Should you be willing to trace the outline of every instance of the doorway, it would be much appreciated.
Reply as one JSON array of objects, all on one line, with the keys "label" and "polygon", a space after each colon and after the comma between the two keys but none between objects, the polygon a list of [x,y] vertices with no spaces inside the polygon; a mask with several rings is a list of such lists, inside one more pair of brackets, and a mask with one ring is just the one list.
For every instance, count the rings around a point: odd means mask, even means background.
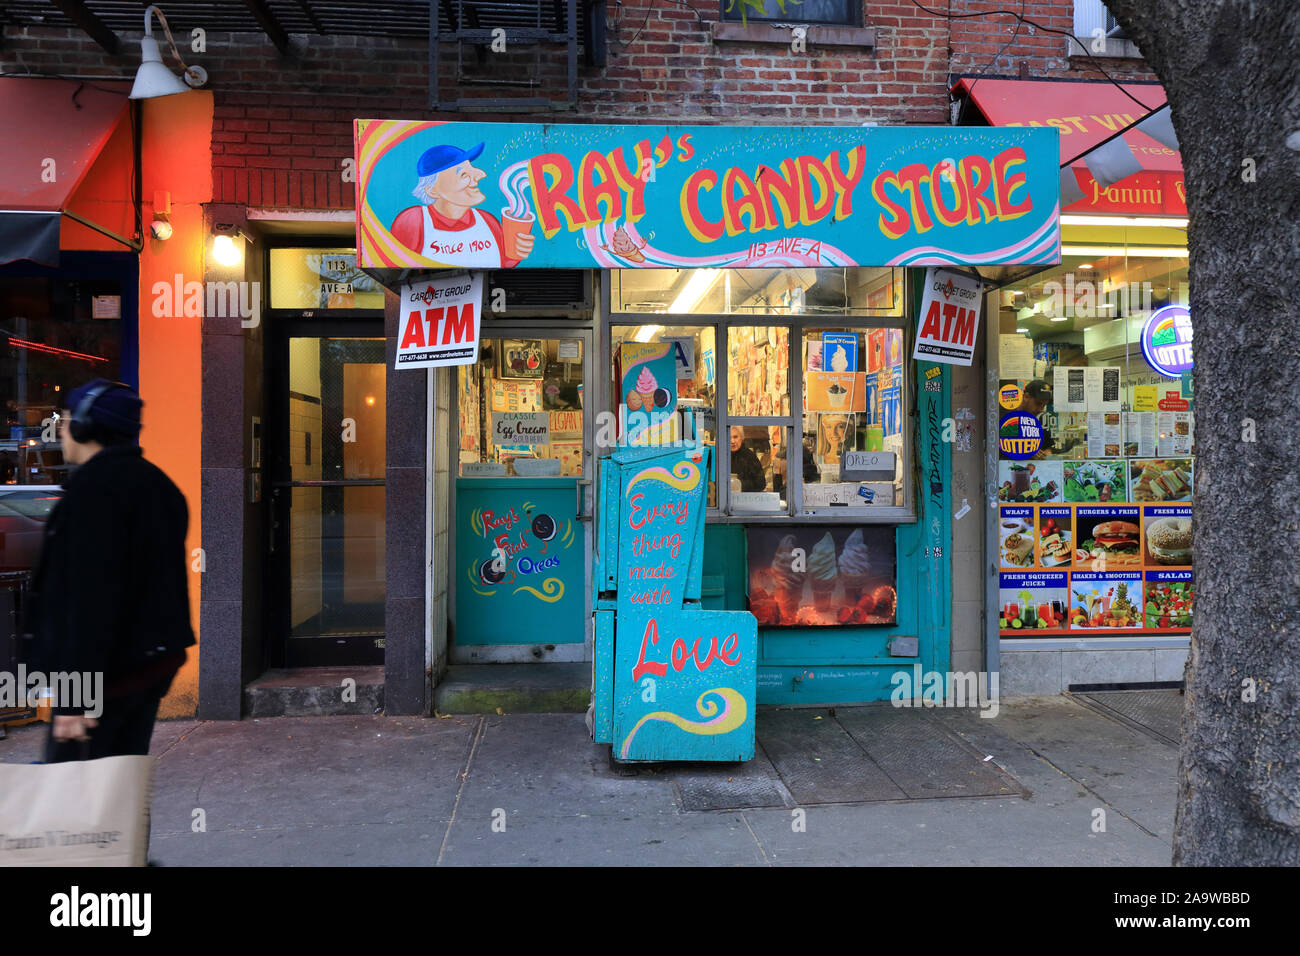
[{"label": "doorway", "polygon": [[592,330],[575,328],[502,327],[485,328],[477,363],[453,369],[452,429],[453,501],[451,660],[458,663],[590,660],[589,594],[591,589],[593,424],[585,388],[590,379]]},{"label": "doorway", "polygon": [[284,322],[276,330],[272,344],[274,418],[268,451],[271,532],[269,565],[270,663],[288,667],[382,664],[384,660],[386,400],[385,341],[381,322]]}]

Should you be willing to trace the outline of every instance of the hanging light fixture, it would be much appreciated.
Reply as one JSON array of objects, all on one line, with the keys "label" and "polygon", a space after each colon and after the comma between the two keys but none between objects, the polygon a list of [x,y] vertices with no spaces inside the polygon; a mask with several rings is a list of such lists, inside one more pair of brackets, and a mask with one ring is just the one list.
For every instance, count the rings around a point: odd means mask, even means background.
[{"label": "hanging light fixture", "polygon": [[[165,17],[156,5],[149,5],[144,12],[145,36],[141,39],[142,61],[137,73],[129,99],[147,99],[187,92],[191,89],[203,86],[208,80],[206,71],[200,66],[186,67],[175,44]],[[156,15],[163,28],[171,51],[184,70],[183,79],[175,74],[163,64],[158,42],[152,35],[151,14]]]}]

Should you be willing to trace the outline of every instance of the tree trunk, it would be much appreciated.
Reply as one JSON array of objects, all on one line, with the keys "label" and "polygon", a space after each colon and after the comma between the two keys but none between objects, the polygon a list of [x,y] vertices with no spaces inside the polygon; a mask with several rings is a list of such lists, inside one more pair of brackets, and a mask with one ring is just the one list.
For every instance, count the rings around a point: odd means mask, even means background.
[{"label": "tree trunk", "polygon": [[1110,0],[1108,6],[1135,41],[1167,92],[1184,165],[1189,215],[1190,307],[1195,333],[1194,401],[1197,450],[1194,478],[1195,612],[1188,665],[1173,846],[1174,865],[1279,865],[1300,863],[1300,472],[1300,283],[1300,4],[1284,0]]}]

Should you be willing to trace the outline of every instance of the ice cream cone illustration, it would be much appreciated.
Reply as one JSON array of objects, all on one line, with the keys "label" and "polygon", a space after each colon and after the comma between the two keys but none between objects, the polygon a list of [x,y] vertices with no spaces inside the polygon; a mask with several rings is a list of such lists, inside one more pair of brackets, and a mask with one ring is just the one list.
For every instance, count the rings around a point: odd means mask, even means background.
[{"label": "ice cream cone illustration", "polygon": [[839,558],[839,578],[844,590],[845,603],[856,605],[860,601],[869,576],[870,564],[868,552],[864,541],[862,529],[855,529],[848,537]]},{"label": "ice cream cone illustration", "polygon": [[608,251],[630,262],[639,263],[646,262],[645,257],[641,250],[645,245],[644,241],[639,247],[630,237],[623,226],[619,226],[612,237],[610,246],[601,244],[600,248],[604,251]]},{"label": "ice cream cone illustration", "polygon": [[795,540],[795,536],[791,534],[782,538],[773,559],[771,567],[775,596],[780,613],[782,623],[793,623],[802,601],[806,571],[793,571]]},{"label": "ice cream cone illustration", "polygon": [[832,603],[832,595],[836,584],[837,570],[834,540],[828,531],[817,543],[809,554],[808,565],[812,585],[814,605],[818,611],[830,610]]}]

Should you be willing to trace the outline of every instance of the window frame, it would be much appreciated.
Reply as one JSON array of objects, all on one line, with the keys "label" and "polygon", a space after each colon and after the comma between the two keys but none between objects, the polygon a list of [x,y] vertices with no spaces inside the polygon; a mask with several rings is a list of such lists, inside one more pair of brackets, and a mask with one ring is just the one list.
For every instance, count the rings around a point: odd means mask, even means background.
[{"label": "window frame", "polygon": [[[600,373],[601,411],[611,411],[610,372],[613,361],[613,328],[663,324],[688,327],[715,327],[715,399],[717,490],[717,507],[707,509],[706,520],[715,523],[742,524],[908,524],[917,522],[914,488],[915,444],[912,429],[916,387],[915,374],[907,371],[915,328],[912,303],[913,277],[910,270],[903,270],[903,295],[900,315],[775,314],[615,312],[612,301],[613,279],[601,282],[601,341],[605,366]],[[866,332],[881,328],[902,329],[905,386],[902,390],[900,418],[903,435],[901,461],[902,502],[892,506],[803,508],[802,468],[786,468],[786,508],[783,512],[734,511],[731,506],[730,483],[722,478],[730,475],[730,442],[723,439],[733,425],[789,428],[788,435],[801,441],[804,410],[802,338],[807,331],[833,329]],[[788,387],[792,398],[790,416],[733,416],[728,411],[729,333],[731,327],[784,327],[788,329],[789,367]],[[599,449],[602,458],[614,449]]]},{"label": "window frame", "polygon": [[[742,0],[719,0],[718,13],[719,22],[736,23],[752,22],[758,24],[780,25],[785,24],[815,25],[833,27],[861,28],[864,24],[863,4],[850,1],[847,4],[850,17],[848,21],[840,20],[813,20],[801,18],[797,13],[799,4],[790,3],[790,12],[771,17],[748,14],[742,20]],[[728,6],[736,8],[728,14]],[[765,6],[772,1],[765,0]]]}]

